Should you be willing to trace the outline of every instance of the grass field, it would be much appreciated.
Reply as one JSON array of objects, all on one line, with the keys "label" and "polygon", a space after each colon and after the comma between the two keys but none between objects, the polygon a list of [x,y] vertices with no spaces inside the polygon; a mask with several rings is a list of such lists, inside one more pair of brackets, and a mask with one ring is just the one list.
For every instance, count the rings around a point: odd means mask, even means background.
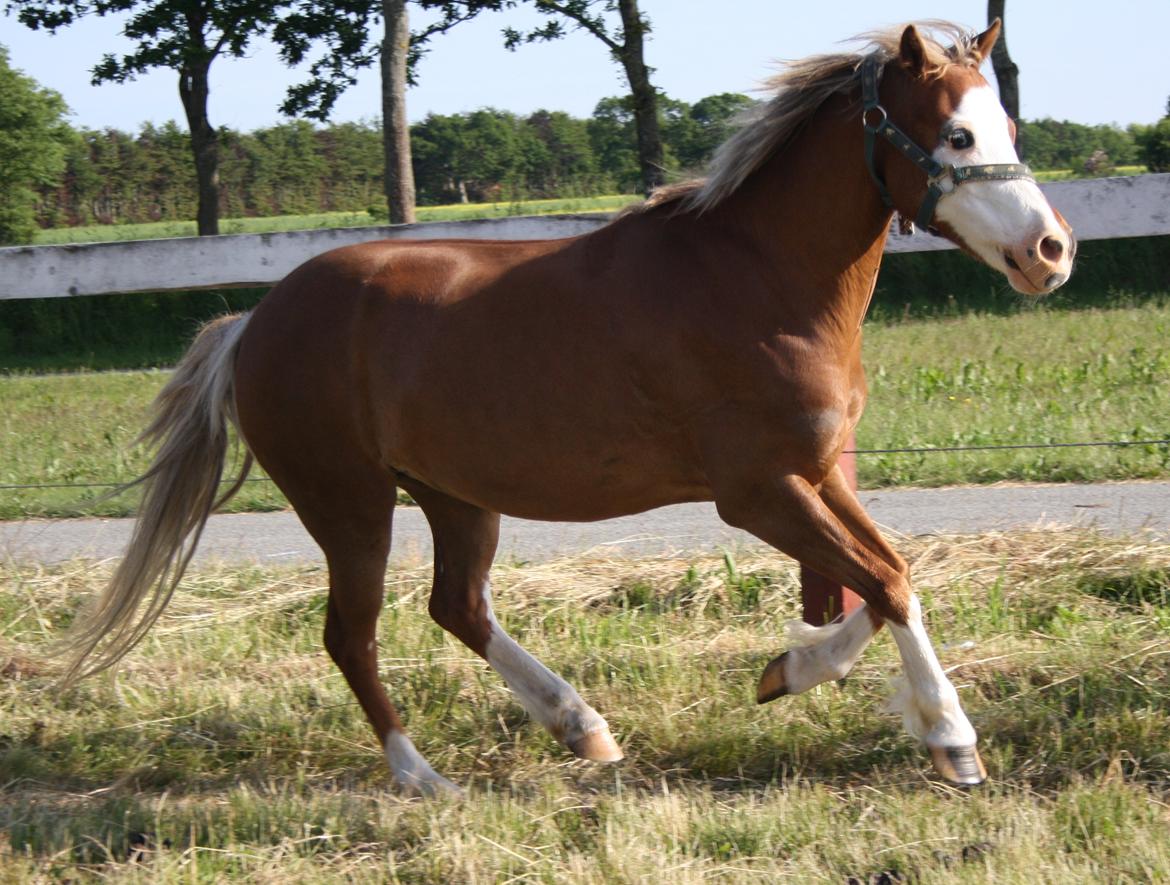
[{"label": "grass field", "polygon": [[[417,207],[417,222],[452,221],[524,215],[567,214],[590,212],[612,212],[641,199],[640,195],[608,195],[604,196]],[[177,222],[83,226],[42,230],[37,233],[34,245],[49,245],[196,236],[196,222]],[[385,220],[376,218],[367,212],[335,212],[308,215],[221,219],[220,234],[264,233],[323,228],[361,227],[387,224]]]},{"label": "grass field", "polygon": [[440,771],[470,789],[465,803],[399,800],[360,711],[320,646],[326,576],[318,569],[209,568],[191,576],[161,623],[114,677],[100,677],[60,694],[43,651],[105,575],[106,566],[75,562],[49,569],[0,563],[0,779],[0,882],[543,882],[872,882],[883,872],[914,882],[1133,883],[1170,882],[1170,544],[1055,531],[972,538],[904,540],[933,638],[980,736],[991,782],[967,793],[934,782],[923,753],[879,707],[898,668],[892,641],[883,633],[845,682],[758,708],[753,701],[755,679],[781,646],[780,624],[796,614],[795,569],[782,557],[747,551],[693,558],[628,561],[583,557],[542,565],[502,565],[494,573],[500,617],[523,644],[571,681],[607,717],[628,757],[615,767],[576,762],[523,714],[496,675],[426,618],[429,567],[392,569],[380,632],[382,671],[418,745]]},{"label": "grass field", "polygon": [[[858,431],[859,449],[1170,439],[1170,305],[1163,300],[1138,306],[1076,311],[1027,310],[1014,316],[963,316],[952,319],[866,327],[865,358],[871,397]],[[1030,449],[990,452],[868,455],[857,458],[861,485],[940,485],[963,482],[1024,481],[1087,481],[1170,476],[1170,445],[1116,448]]]},{"label": "grass field", "polygon": [[[1087,178],[1085,174],[1069,169],[1063,170],[1037,170],[1033,173],[1038,181],[1043,182],[1073,180]],[[1147,174],[1149,170],[1144,166],[1116,166],[1109,174],[1113,176],[1129,176]]]},{"label": "grass field", "polygon": [[[1009,316],[967,315],[929,321],[873,323],[867,327],[865,353],[872,395],[856,439],[861,449],[1159,439],[1170,439],[1170,302],[1155,300],[1140,305],[1078,311],[1024,310]],[[129,445],[142,427],[147,406],[166,377],[162,371],[44,376],[0,375],[0,485],[126,482],[144,468],[146,453]],[[1019,481],[1057,481],[1170,477],[1170,445],[1119,448],[1022,449],[1010,451],[863,455],[858,458],[860,483],[866,487]],[[106,489],[65,488],[19,489],[0,489],[0,518],[81,513],[124,514],[134,505],[130,498],[94,502]],[[235,509],[269,509],[285,506],[282,498],[268,483],[251,483],[230,506]]]}]

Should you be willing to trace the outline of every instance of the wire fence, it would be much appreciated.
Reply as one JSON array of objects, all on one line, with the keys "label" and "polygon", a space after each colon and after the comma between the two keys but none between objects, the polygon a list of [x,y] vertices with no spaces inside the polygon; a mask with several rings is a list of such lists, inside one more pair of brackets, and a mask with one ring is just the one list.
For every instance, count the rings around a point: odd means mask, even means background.
[{"label": "wire fence", "polygon": [[902,453],[912,454],[921,453],[1035,449],[1087,448],[1091,447],[1116,447],[1170,445],[1170,439],[1161,439],[1157,440],[1111,441],[1009,444],[939,446],[920,448],[854,449],[844,449],[845,454],[865,455]]},{"label": "wire fence", "polygon": [[[1078,442],[967,445],[873,449],[845,449],[842,454],[865,455],[902,454],[923,454],[953,452],[1043,449],[1058,449],[1104,447],[1170,446],[1170,439],[1126,440]],[[0,491],[55,489],[99,489],[118,488],[127,482],[100,481],[98,482],[54,483],[0,484]],[[267,477],[246,478],[245,483],[268,483],[273,481]],[[224,479],[220,484],[228,484],[236,480]]]}]

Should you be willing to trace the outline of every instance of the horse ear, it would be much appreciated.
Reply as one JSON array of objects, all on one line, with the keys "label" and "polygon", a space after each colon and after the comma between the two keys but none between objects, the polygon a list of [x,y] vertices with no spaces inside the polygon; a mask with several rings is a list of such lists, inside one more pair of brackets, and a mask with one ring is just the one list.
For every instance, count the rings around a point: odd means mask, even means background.
[{"label": "horse ear", "polygon": [[985,31],[974,38],[972,42],[972,51],[981,63],[989,56],[1000,35],[1002,27],[1002,21],[997,16]]},{"label": "horse ear", "polygon": [[917,76],[923,74],[926,68],[926,50],[921,38],[915,26],[911,24],[906,27],[901,37],[899,54],[901,64],[913,75]]}]

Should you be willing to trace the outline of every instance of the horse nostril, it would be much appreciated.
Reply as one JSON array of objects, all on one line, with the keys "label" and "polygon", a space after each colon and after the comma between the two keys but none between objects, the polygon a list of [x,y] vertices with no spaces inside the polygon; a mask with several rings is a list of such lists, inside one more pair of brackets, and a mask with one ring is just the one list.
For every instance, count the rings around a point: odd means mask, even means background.
[{"label": "horse nostril", "polygon": [[1040,251],[1043,258],[1047,261],[1053,263],[1057,262],[1062,258],[1065,248],[1063,242],[1054,236],[1046,236],[1040,243]]}]

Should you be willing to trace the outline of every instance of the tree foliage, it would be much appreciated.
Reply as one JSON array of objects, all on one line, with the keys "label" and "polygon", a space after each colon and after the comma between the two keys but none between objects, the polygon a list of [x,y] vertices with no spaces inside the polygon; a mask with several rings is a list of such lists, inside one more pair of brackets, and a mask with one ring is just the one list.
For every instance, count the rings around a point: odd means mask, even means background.
[{"label": "tree foliage", "polygon": [[[578,196],[641,190],[631,99],[621,95],[600,100],[588,120],[545,109],[524,116],[492,108],[454,115],[432,114],[411,128],[420,204]],[[247,133],[219,130],[222,157],[219,200],[225,215],[235,217],[330,211],[363,211],[382,206],[382,129],[373,123],[346,123],[322,127],[300,120]],[[144,125],[136,134],[109,130],[64,130],[65,172],[44,177],[36,188],[37,222],[44,226],[190,219],[198,195],[187,133],[176,123],[159,126]],[[1021,137],[1030,140],[1035,169],[1070,169],[1083,174],[1085,160],[1103,150],[1112,165],[1170,162],[1170,121],[1169,117],[1155,126],[1120,128],[1044,120],[1021,123]],[[673,179],[700,174],[718,145],[729,135],[735,117],[752,103],[745,95],[724,94],[705,97],[692,104],[659,95],[665,164]],[[0,163],[0,175],[13,166]]]},{"label": "tree foliage", "polygon": [[49,186],[58,179],[64,167],[69,131],[63,120],[67,108],[58,93],[40,87],[35,81],[10,66],[6,49],[0,45],[0,245],[29,243],[36,229],[36,188]]},{"label": "tree foliage", "polygon": [[664,138],[682,168],[699,173],[718,148],[731,134],[737,120],[755,104],[749,97],[738,93],[721,93],[703,98],[691,106],[681,102],[671,102],[665,113]]},{"label": "tree foliage", "polygon": [[[301,116],[320,121],[328,120],[339,96],[355,83],[358,72],[375,64],[380,55],[382,10],[381,0],[299,0],[292,12],[276,24],[273,35],[284,61],[290,65],[300,65],[311,58],[308,79],[290,88],[281,109],[287,116]],[[416,85],[415,69],[434,38],[486,11],[498,11],[514,5],[514,0],[412,0],[415,6],[437,16],[431,23],[411,33],[407,76],[410,85]]]},{"label": "tree foliage", "polygon": [[[592,35],[606,46],[614,60],[621,64],[630,87],[630,105],[632,109],[638,161],[644,190],[647,194],[664,181],[666,162],[659,122],[658,93],[651,83],[650,76],[653,71],[644,61],[644,39],[651,31],[651,22],[639,9],[637,0],[531,0],[533,7],[548,18],[546,24],[525,33],[510,27],[504,30],[506,48],[513,49],[524,43],[559,39],[565,34],[564,21]],[[608,24],[606,14],[619,14],[620,26]]]},{"label": "tree foliage", "polygon": [[273,30],[287,10],[290,0],[99,0],[8,0],[8,7],[26,27],[55,31],[91,14],[125,16],[123,34],[136,44],[131,52],[119,56],[106,52],[92,69],[93,83],[124,82],[156,68],[170,69],[178,74],[179,91],[191,136],[191,147],[199,193],[197,219],[200,234],[218,233],[218,154],[217,132],[208,119],[209,73],[213,61],[219,56],[243,57],[254,39]]},{"label": "tree foliage", "polygon": [[1134,131],[1106,125],[1088,125],[1046,118],[1032,121],[1018,121],[1018,139],[1022,148],[1021,152],[1033,168],[1040,169],[1072,170],[1079,173],[1085,170],[1087,161],[1098,151],[1104,151],[1112,166],[1129,165],[1139,162],[1138,150],[1134,140]]},{"label": "tree foliage", "polygon": [[1151,172],[1170,172],[1170,97],[1166,104],[1166,116],[1153,125],[1131,127],[1141,160]]}]

